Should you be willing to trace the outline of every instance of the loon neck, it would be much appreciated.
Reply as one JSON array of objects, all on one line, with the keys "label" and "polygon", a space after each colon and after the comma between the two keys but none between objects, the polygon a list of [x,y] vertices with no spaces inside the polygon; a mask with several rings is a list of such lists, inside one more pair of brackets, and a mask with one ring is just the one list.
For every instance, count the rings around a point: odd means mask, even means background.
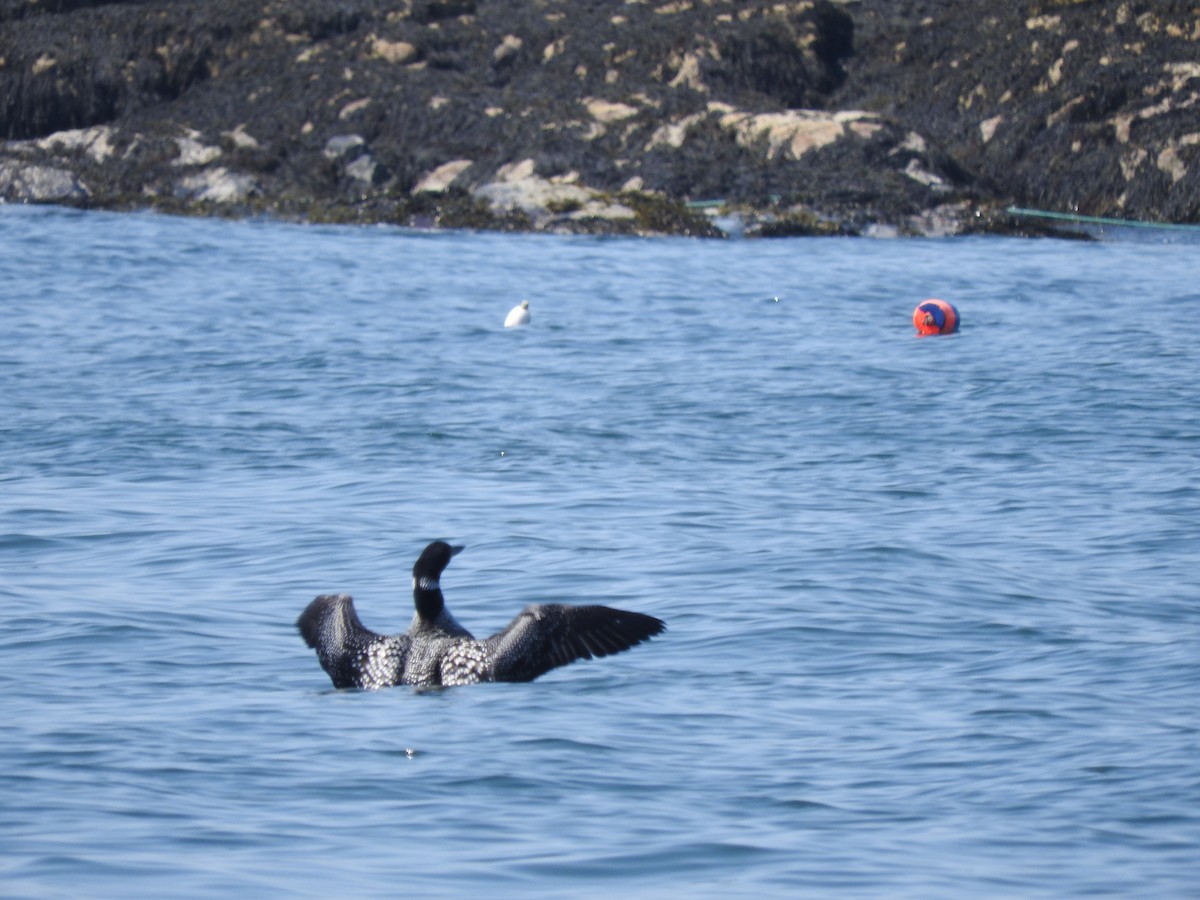
[{"label": "loon neck", "polygon": [[437,620],[444,608],[445,604],[439,581],[425,576],[413,578],[413,593],[414,603],[418,617],[424,621],[432,623]]}]

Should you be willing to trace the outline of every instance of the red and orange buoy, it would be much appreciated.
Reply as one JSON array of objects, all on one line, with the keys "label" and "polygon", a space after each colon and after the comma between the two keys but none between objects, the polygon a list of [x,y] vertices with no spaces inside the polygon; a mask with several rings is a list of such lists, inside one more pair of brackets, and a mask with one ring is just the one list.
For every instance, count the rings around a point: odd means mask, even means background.
[{"label": "red and orange buoy", "polygon": [[960,320],[957,309],[947,301],[936,299],[927,299],[917,306],[913,314],[913,323],[920,337],[932,335],[941,335],[952,334],[958,330]]}]

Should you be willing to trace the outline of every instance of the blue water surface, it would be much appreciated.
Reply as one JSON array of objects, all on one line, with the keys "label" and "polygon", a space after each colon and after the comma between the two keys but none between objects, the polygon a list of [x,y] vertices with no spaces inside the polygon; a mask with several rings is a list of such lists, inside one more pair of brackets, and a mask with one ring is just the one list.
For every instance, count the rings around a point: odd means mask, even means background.
[{"label": "blue water surface", "polygon": [[[1200,880],[1200,246],[998,239],[702,241],[427,233],[0,207],[0,876],[3,896],[519,896],[1196,897]],[[624,655],[558,669],[536,682],[435,691],[335,691],[292,625],[315,593],[350,591],[368,627],[399,632],[411,618],[410,565],[426,542],[438,537],[468,545],[442,579],[451,609],[477,635],[497,630],[528,602],[601,603],[663,617],[670,630]],[[957,336],[916,339],[911,310],[927,296],[954,301],[965,323]],[[531,300],[532,325],[504,330],[503,317],[522,297]]]}]

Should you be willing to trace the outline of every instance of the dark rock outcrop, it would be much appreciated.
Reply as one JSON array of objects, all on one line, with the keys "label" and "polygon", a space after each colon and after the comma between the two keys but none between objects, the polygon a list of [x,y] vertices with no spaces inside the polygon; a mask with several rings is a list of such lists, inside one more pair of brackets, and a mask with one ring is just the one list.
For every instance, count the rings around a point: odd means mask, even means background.
[{"label": "dark rock outcrop", "polygon": [[857,45],[852,71],[834,103],[858,105],[915,125],[968,171],[986,193],[1038,208],[1157,221],[1200,223],[1200,7],[1192,0],[1024,0],[1007,4],[926,0],[922,3],[864,3],[856,5]]},{"label": "dark rock outcrop", "polygon": [[0,196],[11,200],[238,215],[258,213],[322,220],[615,233],[719,233],[697,205],[742,217],[748,233],[944,233],[1013,227],[1002,211],[1009,202],[1084,213],[1195,222],[1200,215],[1200,64],[1194,62],[1200,31],[1190,0],[1027,0],[1005,6],[985,0],[791,0],[639,0],[580,3],[546,0],[0,0]]}]

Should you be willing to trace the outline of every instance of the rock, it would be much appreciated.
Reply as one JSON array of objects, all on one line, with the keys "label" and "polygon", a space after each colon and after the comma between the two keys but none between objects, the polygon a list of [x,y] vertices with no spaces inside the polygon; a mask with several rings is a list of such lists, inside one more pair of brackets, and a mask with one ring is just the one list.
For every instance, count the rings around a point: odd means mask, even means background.
[{"label": "rock", "polygon": [[533,160],[523,160],[502,167],[496,172],[497,179],[474,188],[474,195],[486,202],[494,213],[501,216],[519,212],[530,218],[536,227],[547,230],[576,230],[568,226],[572,222],[590,222],[592,231],[599,222],[607,222],[618,230],[630,230],[637,215],[632,208],[598,190],[579,185],[571,178],[548,179],[536,175]]},{"label": "rock", "polygon": [[370,52],[371,56],[382,59],[391,64],[400,65],[410,62],[417,57],[417,48],[412,44],[406,41],[391,41],[380,38],[374,34],[369,37]]},{"label": "rock", "polygon": [[173,163],[178,166],[203,166],[214,161],[222,155],[220,147],[202,144],[198,139],[199,135],[194,132],[175,139],[178,146],[178,156]]},{"label": "rock", "polygon": [[368,97],[364,97],[351,102],[342,107],[338,114],[338,118],[341,120],[349,119],[368,107],[372,102],[372,98]]},{"label": "rock", "polygon": [[595,191],[569,184],[557,184],[534,175],[519,178],[506,177],[477,187],[472,193],[488,202],[495,211],[503,213],[519,210],[537,217],[553,211],[577,211],[585,205],[597,199],[599,194]]},{"label": "rock", "polygon": [[301,0],[211,0],[203,5],[154,0],[78,0],[25,4],[0,2],[0,156],[6,196],[127,209],[133,197],[174,210],[243,204],[298,218],[619,233],[717,233],[711,222],[731,222],[747,233],[943,233],[1004,225],[1008,203],[1094,214],[1191,222],[1200,220],[1200,86],[1194,0],[1030,0],[1009,6],[985,0],[910,4],[881,0],[761,0],[571,5],[504,0]]},{"label": "rock", "polygon": [[331,137],[326,143],[323,150],[323,155],[329,160],[340,160],[352,154],[356,154],[366,148],[366,140],[359,134],[339,134]]},{"label": "rock", "polygon": [[238,125],[234,130],[222,132],[222,137],[229,141],[235,148],[244,149],[257,149],[261,146],[258,141],[244,130],[244,125]]},{"label": "rock", "polygon": [[[888,109],[891,117],[916,124],[929,139],[976,176],[977,191],[1043,209],[1139,219],[1200,222],[1200,146],[1187,143],[1187,135],[1200,132],[1200,63],[1195,62],[1198,31],[1194,1],[1167,0],[1141,5],[1120,0],[1035,0],[1019,4],[948,3],[931,7],[927,19],[907,20],[882,3],[870,0],[855,12],[857,54],[844,85],[834,96],[835,103]],[[1167,172],[1157,163],[1166,153]]]},{"label": "rock", "polygon": [[523,48],[524,42],[520,37],[507,33],[493,51],[493,59],[495,63],[499,64],[513,61]]},{"label": "rock", "polygon": [[13,202],[56,203],[71,201],[78,202],[86,201],[90,196],[89,192],[73,173],[64,169],[38,165],[25,165],[15,162],[0,162],[0,198]]},{"label": "rock", "polygon": [[249,175],[232,173],[222,167],[216,167],[185,176],[178,181],[175,193],[176,197],[190,199],[204,203],[229,204],[242,202],[258,190],[255,178]]},{"label": "rock", "polygon": [[594,98],[584,99],[583,104],[591,117],[604,124],[619,122],[637,115],[640,111],[640,108],[621,102],[613,102]]},{"label": "rock", "polygon": [[386,180],[387,176],[386,169],[379,165],[371,154],[367,153],[357,158],[345,166],[345,172],[347,176],[357,181],[370,185],[378,184]]},{"label": "rock", "polygon": [[58,154],[83,153],[96,163],[104,163],[115,153],[113,128],[106,126],[96,126],[88,128],[68,130],[54,133],[36,141],[38,147]]},{"label": "rock", "polygon": [[835,112],[831,113],[812,110],[789,110],[784,112],[755,114],[726,108],[720,115],[720,126],[732,130],[740,146],[751,147],[761,141],[765,141],[767,159],[774,159],[780,155],[796,160],[801,159],[807,152],[833,143],[844,137],[850,131],[862,137],[870,137],[883,126],[882,120],[867,113],[857,111]]},{"label": "rock", "polygon": [[414,194],[423,192],[438,193],[445,192],[461,174],[473,164],[472,160],[462,159],[446,163],[425,174],[411,189]]}]

